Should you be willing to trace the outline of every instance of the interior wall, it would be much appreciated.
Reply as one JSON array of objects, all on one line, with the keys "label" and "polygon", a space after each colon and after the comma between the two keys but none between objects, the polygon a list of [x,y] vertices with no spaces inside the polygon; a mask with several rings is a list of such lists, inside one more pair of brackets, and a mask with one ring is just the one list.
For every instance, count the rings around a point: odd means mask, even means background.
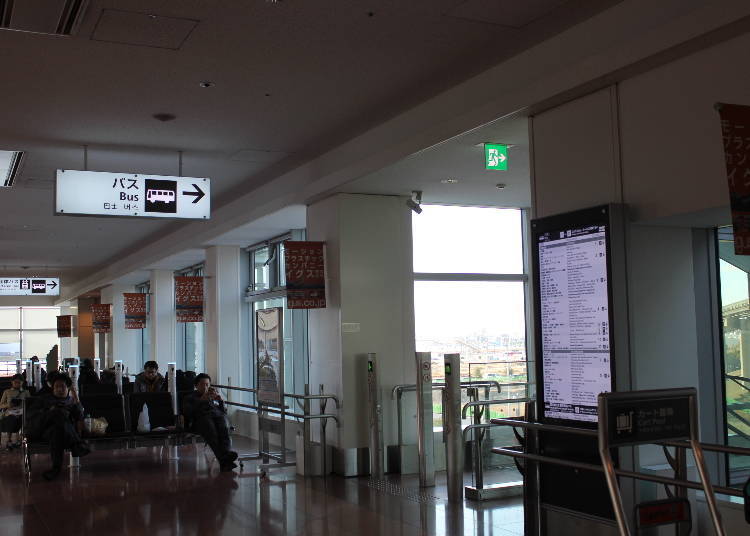
[{"label": "interior wall", "polygon": [[365,369],[366,353],[378,354],[379,379],[384,410],[384,439],[386,445],[396,442],[395,408],[389,396],[393,385],[414,382],[414,350],[413,294],[410,210],[402,197],[340,194],[315,204],[308,208],[308,239],[326,241],[326,263],[329,303],[327,309],[310,311],[310,384],[326,383],[326,390],[338,394],[342,401],[338,447],[348,448],[367,447],[366,376]]}]

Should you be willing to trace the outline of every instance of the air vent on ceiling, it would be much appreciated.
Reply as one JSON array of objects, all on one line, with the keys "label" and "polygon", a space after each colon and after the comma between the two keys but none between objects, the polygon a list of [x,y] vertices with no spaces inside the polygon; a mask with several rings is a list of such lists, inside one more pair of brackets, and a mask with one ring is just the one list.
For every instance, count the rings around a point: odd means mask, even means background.
[{"label": "air vent on ceiling", "polygon": [[21,163],[25,152],[19,151],[4,151],[0,150],[0,180],[2,180],[1,187],[12,187],[19,172]]},{"label": "air vent on ceiling", "polygon": [[89,0],[0,0],[0,28],[4,29],[36,33],[56,35],[74,35],[79,27]]}]

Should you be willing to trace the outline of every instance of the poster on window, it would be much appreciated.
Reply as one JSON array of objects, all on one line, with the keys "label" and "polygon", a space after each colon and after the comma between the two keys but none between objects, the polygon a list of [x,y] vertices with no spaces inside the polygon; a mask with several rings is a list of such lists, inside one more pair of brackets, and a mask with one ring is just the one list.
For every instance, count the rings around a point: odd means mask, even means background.
[{"label": "poster on window", "polygon": [[147,295],[144,293],[123,293],[124,303],[125,329],[144,329],[146,326],[146,299]]},{"label": "poster on window", "polygon": [[94,333],[107,333],[111,332],[111,304],[92,304],[91,308],[92,314],[92,327]]},{"label": "poster on window", "polygon": [[298,241],[285,241],[284,245],[286,286],[287,292],[287,308],[292,309],[313,309],[326,307],[324,242]]},{"label": "poster on window", "polygon": [[57,317],[57,336],[60,338],[65,338],[72,337],[73,325],[73,315],[62,315]]},{"label": "poster on window", "polygon": [[204,296],[203,291],[203,276],[179,276],[175,278],[175,298],[176,320],[181,323],[194,322],[203,322],[204,318],[203,311]]},{"label": "poster on window", "polygon": [[716,107],[720,115],[731,208],[734,237],[735,255],[750,255],[750,106],[718,103]]},{"label": "poster on window", "polygon": [[257,310],[256,315],[256,351],[257,375],[257,399],[259,403],[270,405],[280,405],[283,401],[283,387],[284,383],[283,372],[284,368],[283,357],[283,335],[282,331],[283,309],[279,307],[269,309]]}]

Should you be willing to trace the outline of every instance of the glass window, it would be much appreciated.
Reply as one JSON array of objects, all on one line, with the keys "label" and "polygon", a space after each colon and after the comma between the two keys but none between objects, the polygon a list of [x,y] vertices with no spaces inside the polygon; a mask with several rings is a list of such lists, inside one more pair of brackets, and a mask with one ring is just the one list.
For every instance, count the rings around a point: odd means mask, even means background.
[{"label": "glass window", "polygon": [[23,329],[49,329],[56,328],[56,318],[59,314],[59,309],[55,308],[39,307],[40,308],[28,307],[22,307],[22,315]]},{"label": "glass window", "polygon": [[39,357],[41,361],[46,362],[46,357],[53,346],[59,344],[59,341],[56,330],[22,330],[22,337],[23,358],[28,359],[35,355]]},{"label": "glass window", "polygon": [[[725,400],[726,404],[726,423],[727,445],[750,448],[750,298],[749,288],[750,257],[734,255],[733,236],[725,227],[719,234],[719,266],[723,343]],[[750,471],[750,457],[730,455],[728,467],[730,474],[730,481],[735,484],[738,476]]]},{"label": "glass window", "polygon": [[20,329],[20,311],[18,307],[0,307],[0,330],[15,329]]},{"label": "glass window", "polygon": [[414,273],[477,273],[500,274],[522,274],[524,270],[523,255],[522,211],[517,209],[504,209],[431,205],[422,205],[423,213],[413,216],[413,245]]},{"label": "glass window", "polygon": [[270,273],[268,260],[269,258],[269,247],[263,247],[252,252],[253,266],[253,282],[255,291],[270,289]]}]

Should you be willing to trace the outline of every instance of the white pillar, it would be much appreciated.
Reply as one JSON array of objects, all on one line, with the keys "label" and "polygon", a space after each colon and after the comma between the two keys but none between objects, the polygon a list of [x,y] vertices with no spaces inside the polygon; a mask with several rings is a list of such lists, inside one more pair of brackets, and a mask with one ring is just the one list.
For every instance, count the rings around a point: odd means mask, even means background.
[{"label": "white pillar", "polygon": [[[166,370],[166,363],[176,361],[175,350],[175,323],[174,286],[174,272],[169,270],[152,270],[150,282],[150,331],[151,359],[159,363],[161,370]],[[138,366],[129,370],[133,372],[139,371],[142,367]]]},{"label": "white pillar", "polygon": [[141,330],[125,329],[124,299],[123,294],[135,292],[134,287],[125,285],[111,285],[101,289],[101,303],[112,303],[112,325],[111,332],[106,335],[106,351],[102,358],[101,364],[103,369],[114,367],[114,360],[121,360],[132,372],[141,370],[141,364],[138,360],[139,352],[139,346],[141,342]]},{"label": "white pillar", "polygon": [[[240,248],[235,246],[213,246],[206,249],[205,276],[204,284],[205,300],[206,366],[206,371],[216,383],[224,384],[230,376],[233,385],[244,386],[241,371],[241,310],[243,291],[240,287],[241,276],[240,269]],[[243,358],[250,359],[249,355]]]},{"label": "white pillar", "polygon": [[[77,336],[74,337],[66,337],[60,339],[59,356],[59,363],[61,367],[63,364],[63,359],[78,356],[78,351]],[[73,315],[72,324],[72,334],[77,335],[77,319],[78,311],[77,300],[71,300],[69,305],[61,306],[60,315]]]}]

